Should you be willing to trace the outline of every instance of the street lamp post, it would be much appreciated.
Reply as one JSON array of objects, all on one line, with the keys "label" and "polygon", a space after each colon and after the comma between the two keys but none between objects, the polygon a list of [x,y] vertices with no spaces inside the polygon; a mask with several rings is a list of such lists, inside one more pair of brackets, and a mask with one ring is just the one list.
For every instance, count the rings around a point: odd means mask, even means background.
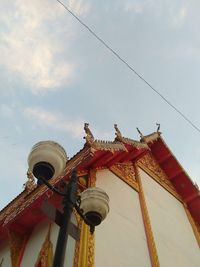
[{"label": "street lamp post", "polygon": [[[54,256],[53,267],[63,267],[64,265],[65,254],[67,243],[69,231],[71,215],[74,207],[86,224],[90,226],[90,232],[93,233],[95,226],[101,223],[101,222],[106,216],[109,210],[108,203],[108,197],[106,193],[102,189],[93,187],[93,188],[86,189],[83,193],[84,195],[88,195],[88,191],[93,191],[85,198],[87,202],[85,206],[85,211],[81,209],[81,196],[77,196],[77,190],[78,186],[77,181],[77,175],[76,171],[73,171],[68,184],[65,184],[64,192],[59,191],[56,187],[53,186],[43,177],[36,178],[39,180],[39,184],[43,183],[49,187],[52,191],[59,195],[63,196],[63,212],[61,217],[60,226],[56,247]],[[99,199],[99,194],[101,195]]]},{"label": "street lamp post", "polygon": [[65,191],[65,195],[63,198],[63,214],[61,218],[61,223],[58,236],[56,247],[53,264],[53,267],[59,267],[64,266],[64,261],[66,248],[67,244],[69,229],[71,215],[74,207],[76,203],[77,187],[77,177],[76,172],[73,172],[70,180],[68,186],[66,186]]},{"label": "street lamp post", "polygon": [[85,190],[79,195],[77,195],[78,183],[76,170],[73,170],[68,183],[64,183],[64,188],[62,192],[56,187],[51,185],[48,181],[59,174],[63,169],[66,163],[67,158],[65,150],[57,143],[53,141],[42,141],[33,146],[28,158],[29,169],[38,180],[38,186],[44,184],[55,193],[63,197],[63,213],[58,212],[59,216],[59,225],[60,227],[54,257],[53,267],[63,267],[64,265],[65,254],[71,221],[70,220],[73,209],[75,208],[78,213],[85,223],[90,226],[90,232],[93,233],[96,226],[100,224],[106,217],[109,210],[109,197],[102,189],[95,187],[91,187]]}]

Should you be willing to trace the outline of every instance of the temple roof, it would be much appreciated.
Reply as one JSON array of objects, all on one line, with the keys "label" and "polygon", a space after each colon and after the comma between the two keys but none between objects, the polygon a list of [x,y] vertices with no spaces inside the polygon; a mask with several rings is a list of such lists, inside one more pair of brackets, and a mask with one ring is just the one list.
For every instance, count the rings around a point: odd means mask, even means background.
[{"label": "temple roof", "polygon": [[[89,128],[89,124],[85,124],[84,128],[86,135],[84,138],[86,141],[82,149],[67,161],[65,169],[61,175],[50,180],[50,183],[57,186],[62,180],[67,180],[72,170],[76,168],[79,173],[87,173],[90,169],[109,168],[118,163],[129,162],[136,162],[150,152],[166,175],[167,179],[171,183],[187,206],[191,214],[197,223],[200,224],[200,195],[199,188],[192,181],[168,147],[161,136],[159,129],[155,132],[149,135],[143,135],[138,129],[141,139],[137,141],[123,136],[115,123],[114,125],[116,138],[112,141],[96,140]],[[0,239],[6,235],[5,226],[16,227],[18,231],[25,231],[27,227],[33,227],[36,222],[44,217],[43,213],[39,211],[39,207],[44,200],[49,198],[51,194],[50,190],[44,185],[38,187],[32,184],[33,182],[29,176],[29,184],[25,186],[25,190],[6,206],[0,213]],[[59,201],[58,200],[55,195],[55,201]],[[22,216],[26,214],[29,216]]]}]

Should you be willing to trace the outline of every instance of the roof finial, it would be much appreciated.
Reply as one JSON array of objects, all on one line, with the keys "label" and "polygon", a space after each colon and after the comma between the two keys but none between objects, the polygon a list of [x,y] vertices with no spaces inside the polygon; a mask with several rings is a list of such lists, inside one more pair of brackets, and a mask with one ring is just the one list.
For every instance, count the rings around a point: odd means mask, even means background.
[{"label": "roof finial", "polygon": [[36,185],[33,173],[29,170],[27,172],[27,177],[28,179],[24,185],[23,185],[25,189],[28,193],[32,191],[37,185]]},{"label": "roof finial", "polygon": [[136,128],[139,134],[141,139],[144,137],[144,136],[140,130],[138,129],[140,128]]},{"label": "roof finial", "polygon": [[90,129],[89,128],[89,123],[84,123],[84,129],[86,134],[87,135],[83,138],[86,139],[86,143],[90,144],[91,145],[94,141],[94,137]]},{"label": "roof finial", "polygon": [[157,127],[158,125],[157,129],[157,133],[161,132],[160,131],[160,123],[156,123]]},{"label": "roof finial", "polygon": [[117,125],[118,124],[114,124],[114,127],[116,131],[115,134],[117,139],[120,140],[122,139],[122,135]]}]

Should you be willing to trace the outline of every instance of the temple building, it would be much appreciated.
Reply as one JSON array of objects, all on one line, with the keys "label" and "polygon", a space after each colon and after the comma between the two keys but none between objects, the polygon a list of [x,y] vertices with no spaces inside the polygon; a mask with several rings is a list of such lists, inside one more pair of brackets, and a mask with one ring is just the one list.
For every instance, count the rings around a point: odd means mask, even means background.
[{"label": "temple building", "polygon": [[[109,197],[109,211],[106,218],[99,226],[95,227],[95,231],[92,235],[88,226],[82,219],[75,209],[72,215],[71,220],[77,231],[70,231],[65,256],[65,267],[184,267],[200,267],[200,192],[198,187],[189,177],[175,157],[163,139],[158,127],[157,131],[148,135],[144,135],[138,130],[140,134],[140,142],[124,137],[116,124],[115,127],[115,141],[96,140],[90,130],[89,125],[85,123],[85,143],[82,149],[75,154],[72,158],[68,159],[63,148],[56,143],[52,143],[58,150],[64,162],[63,166],[57,162],[55,173],[48,181],[53,187],[62,190],[63,182],[67,183],[73,170],[76,169],[78,178],[78,194],[86,189],[94,186],[103,189]],[[44,208],[46,204],[62,212],[62,197],[51,190],[43,183],[37,183],[31,169],[29,169],[23,191],[0,211],[0,267],[48,267],[52,266],[59,228],[53,217],[49,216]],[[51,157],[47,152],[46,156]],[[37,144],[33,149],[37,148]]]}]

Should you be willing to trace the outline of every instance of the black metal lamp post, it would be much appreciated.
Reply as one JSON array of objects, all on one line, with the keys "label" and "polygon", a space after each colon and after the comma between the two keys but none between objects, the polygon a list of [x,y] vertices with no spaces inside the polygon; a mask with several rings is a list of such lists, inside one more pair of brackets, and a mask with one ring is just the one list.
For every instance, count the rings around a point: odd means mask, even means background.
[{"label": "black metal lamp post", "polygon": [[[46,185],[54,192],[59,195],[63,196],[63,211],[60,222],[60,228],[57,241],[56,247],[53,264],[53,267],[64,267],[64,262],[65,254],[67,243],[69,231],[71,215],[74,207],[86,224],[90,226],[90,232],[93,233],[96,226],[104,219],[109,209],[107,202],[107,210],[105,216],[105,211],[101,210],[101,207],[95,207],[94,203],[92,203],[92,210],[89,208],[85,214],[81,207],[81,197],[77,195],[78,184],[77,183],[77,176],[76,171],[73,171],[68,184],[66,184],[63,192],[59,191],[56,187],[53,186],[42,176],[38,178],[40,184],[44,183]],[[94,197],[94,193],[96,189],[97,194],[103,192],[107,197],[107,199],[103,201],[105,206],[105,201],[109,202],[108,201],[108,197],[105,192],[103,190],[96,188],[90,188],[89,190],[93,189],[93,193],[91,197],[91,200],[95,201]],[[87,202],[90,197],[90,195],[87,199]],[[86,189],[84,192],[88,191]],[[89,194],[91,195],[91,191]]]},{"label": "black metal lamp post", "polygon": [[[108,195],[100,188],[94,187],[89,188],[83,191],[79,197],[77,194],[77,189],[78,187],[76,171],[73,171],[68,184],[64,183],[64,190],[61,192],[47,181],[57,176],[62,172],[66,165],[67,157],[65,150],[56,142],[48,140],[49,141],[41,141],[33,146],[28,158],[29,169],[38,180],[38,185],[44,184],[54,192],[62,196],[63,198],[63,213],[56,211],[55,218],[53,215],[53,220],[60,226],[54,258],[53,267],[63,267],[69,231],[71,225],[70,218],[74,207],[78,213],[84,221],[84,222],[90,226],[91,233],[93,233],[96,226],[104,220],[109,210],[109,204],[108,206],[109,199]],[[52,215],[45,211],[45,208],[43,211],[52,219]],[[55,214],[55,208],[51,207],[53,211]]]}]

